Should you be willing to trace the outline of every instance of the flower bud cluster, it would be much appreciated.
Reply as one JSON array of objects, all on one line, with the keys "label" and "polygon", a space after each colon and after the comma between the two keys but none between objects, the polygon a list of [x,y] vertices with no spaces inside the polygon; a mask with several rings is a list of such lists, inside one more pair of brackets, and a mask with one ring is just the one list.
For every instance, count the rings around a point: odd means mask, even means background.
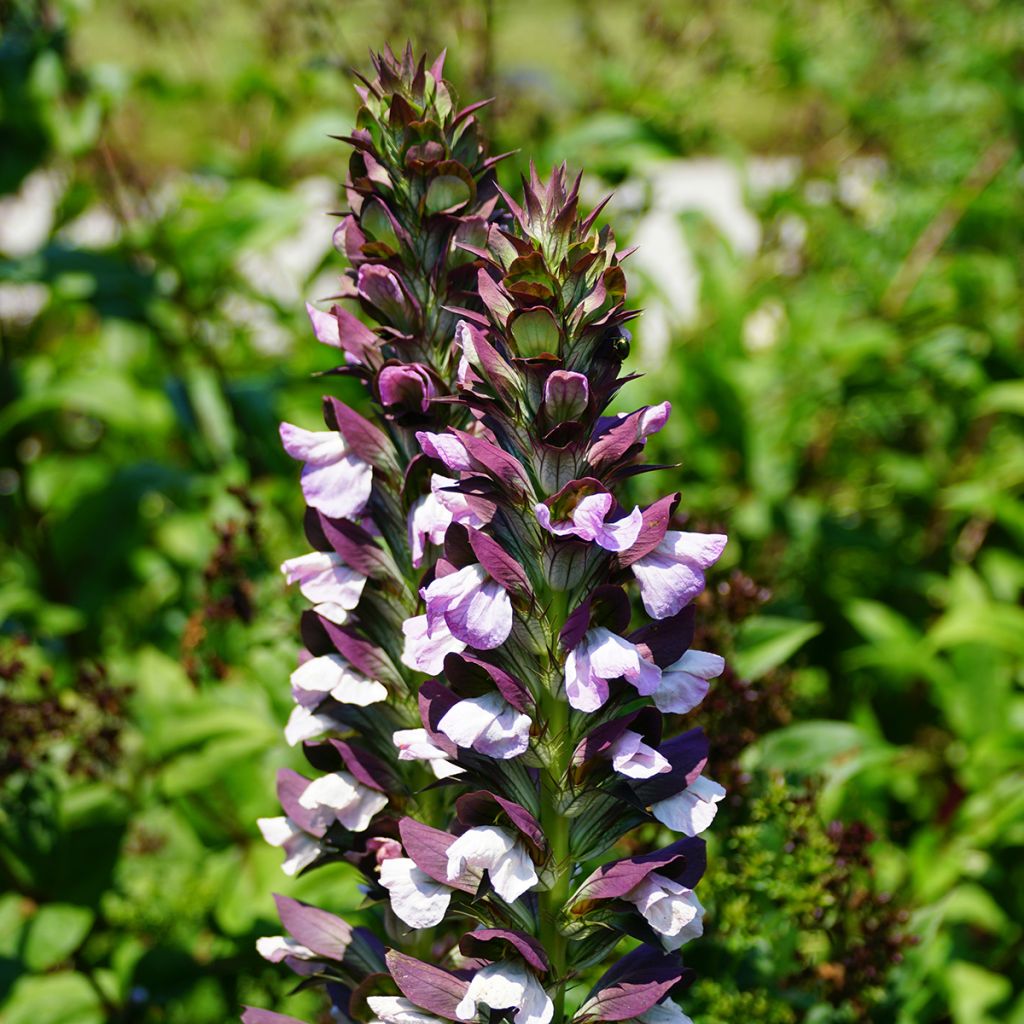
[{"label": "flower bud cluster", "polygon": [[[705,868],[703,839],[725,790],[703,775],[708,746],[700,729],[665,738],[666,717],[697,707],[724,663],[716,654],[692,650],[694,600],[727,538],[671,529],[677,493],[644,507],[624,508],[615,493],[625,479],[644,470],[645,440],[667,422],[669,403],[608,416],[629,348],[625,279],[612,233],[578,211],[579,191],[560,168],[544,183],[533,170],[520,203],[497,186],[470,107],[459,110],[436,62],[430,69],[407,53],[375,58],[376,77],[363,85],[347,191],[349,208],[334,236],[350,265],[340,298],[356,301],[377,326],[371,329],[340,305],[309,311],[316,338],[345,352],[340,372],[363,380],[376,410],[370,420],[331,396],[324,400],[324,431],[281,425],[285,450],[300,463],[310,552],[285,562],[283,572],[311,603],[300,624],[304,649],[291,681],[295,705],[285,736],[304,750],[311,772],[282,771],[277,782],[283,816],[260,820],[265,839],[283,849],[288,874],[341,858],[362,872],[367,898],[379,908],[380,934],[291,899],[277,899],[285,934],[260,940],[260,953],[325,986],[340,1020],[405,1024],[511,1019],[517,1024],[636,1020],[651,1024],[684,1024],[688,1019],[670,996],[691,980],[678,950],[701,932],[703,909],[694,889]],[[250,1024],[283,1020],[279,1015],[248,1009]]]}]

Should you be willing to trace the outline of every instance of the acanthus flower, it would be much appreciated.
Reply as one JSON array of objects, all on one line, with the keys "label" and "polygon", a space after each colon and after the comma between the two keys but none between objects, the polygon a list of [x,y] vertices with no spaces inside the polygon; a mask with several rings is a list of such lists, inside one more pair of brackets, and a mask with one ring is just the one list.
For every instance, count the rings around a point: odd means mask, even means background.
[{"label": "acanthus flower", "polygon": [[257,824],[266,842],[272,846],[282,848],[285,854],[282,870],[288,875],[294,875],[315,862],[321,853],[319,843],[302,828],[286,816],[278,816],[257,819]]},{"label": "acanthus flower", "polygon": [[459,746],[471,748],[487,756],[502,760],[521,756],[528,747],[532,721],[529,716],[515,710],[497,692],[458,701],[439,721],[437,729]]},{"label": "acanthus flower", "polygon": [[[281,568],[313,605],[302,617],[303,654],[290,680],[295,705],[285,731],[319,775],[279,772],[280,817],[259,822],[293,874],[341,858],[364,875],[367,918],[385,924],[391,947],[315,907],[279,902],[286,933],[260,939],[260,953],[317,985],[326,979],[337,1016],[383,1024],[454,1024],[499,1014],[519,1024],[567,1024],[565,985],[633,935],[644,943],[607,970],[579,1011],[578,1020],[691,1024],[670,997],[691,977],[676,951],[702,928],[702,906],[693,891],[704,868],[702,839],[725,791],[703,776],[708,751],[700,730],[664,738],[671,715],[695,708],[724,665],[715,654],[692,650],[695,602],[726,538],[672,530],[677,494],[641,508],[624,499],[649,437],[668,421],[668,401],[608,417],[630,343],[621,256],[610,229],[579,213],[579,187],[560,168],[544,183],[532,168],[522,204],[498,187],[471,108],[457,109],[440,71],[407,53],[374,57],[375,77],[358,87],[361,103],[336,243],[349,262],[336,306],[308,311],[317,340],[345,354],[341,372],[365,385],[371,414],[325,396],[323,432],[282,425],[286,451],[301,462],[309,552]],[[690,836],[660,850],[604,863],[573,893],[585,864],[601,863],[634,826],[662,822]],[[436,963],[415,959],[402,949],[427,948],[426,928]]]},{"label": "acanthus flower", "polygon": [[696,836],[710,827],[717,813],[717,805],[726,795],[725,789],[716,782],[701,775],[680,792],[652,804],[651,811],[654,816],[665,825],[688,836]]},{"label": "acanthus flower", "polygon": [[314,705],[328,695],[340,703],[365,706],[387,700],[387,689],[379,681],[368,679],[357,672],[340,654],[333,653],[310,658],[302,663],[291,675],[293,695],[298,702],[305,706]]},{"label": "acanthus flower", "polygon": [[659,685],[653,696],[654,705],[665,713],[685,714],[700,704],[708,693],[711,680],[718,677],[724,671],[725,661],[720,655],[690,649],[679,660],[663,669]]},{"label": "acanthus flower", "polygon": [[319,737],[336,727],[336,721],[330,715],[322,715],[298,702],[293,708],[284,731],[285,738],[289,746],[295,746],[299,743]]},{"label": "acanthus flower", "polygon": [[439,547],[443,542],[447,529],[453,522],[462,524],[478,530],[487,524],[468,499],[456,490],[458,481],[434,472],[431,476],[429,493],[417,499],[408,516],[409,543],[414,567],[422,565],[427,542]]},{"label": "acanthus flower", "polygon": [[513,612],[509,595],[501,585],[489,577],[481,564],[471,564],[446,575],[436,577],[430,585],[421,591],[426,607],[428,632],[432,633],[442,623],[453,636],[468,646],[481,650],[489,650],[499,646],[507,639],[512,628]]},{"label": "acanthus flower", "polygon": [[301,478],[302,491],[308,505],[334,518],[356,518],[365,508],[370,496],[373,472],[370,464],[354,454],[340,433],[336,431],[309,431],[288,423],[281,423],[280,430],[282,444],[288,455],[303,463]]},{"label": "acanthus flower", "polygon": [[409,667],[431,675],[437,675],[442,670],[446,656],[452,653],[458,653],[466,649],[467,644],[452,634],[446,622],[442,619],[431,625],[426,613],[406,619],[403,624],[404,646],[402,656],[402,662]]},{"label": "acanthus flower", "polygon": [[469,1021],[475,1019],[480,1004],[492,1009],[516,1009],[513,1020],[517,1024],[549,1024],[553,1016],[554,1005],[535,974],[522,963],[513,961],[488,964],[475,972],[465,995],[456,1008],[459,1021]]},{"label": "acanthus flower", "polygon": [[366,577],[345,565],[341,557],[335,553],[314,551],[308,554],[287,560],[281,565],[281,569],[289,583],[298,583],[301,594],[315,604],[314,611],[338,624],[344,624],[352,610],[357,607],[366,582]]},{"label": "acanthus flower", "polygon": [[405,997],[383,996],[368,996],[367,1003],[379,1024],[443,1024],[438,1018],[421,1010]]},{"label": "acanthus flower", "polygon": [[388,803],[388,796],[359,783],[352,775],[344,770],[321,776],[309,783],[299,798],[299,804],[311,813],[311,821],[314,826],[326,829],[337,821],[351,832],[364,832],[372,820]]},{"label": "acanthus flower", "polygon": [[663,755],[643,741],[642,735],[631,730],[625,730],[609,747],[608,754],[615,771],[632,778],[648,778],[671,770],[671,765]]},{"label": "acanthus flower", "polygon": [[692,939],[701,935],[704,909],[693,890],[656,872],[651,872],[633,889],[623,894],[622,899],[635,905],[660,938],[665,949],[676,949]]},{"label": "acanthus flower", "polygon": [[513,902],[539,882],[531,857],[523,844],[506,829],[496,826],[478,826],[468,829],[447,848],[447,876],[450,882],[468,873],[479,877],[485,869],[496,892],[508,902]]},{"label": "acanthus flower", "polygon": [[641,597],[646,611],[655,619],[663,619],[674,615],[703,592],[705,584],[704,572],[716,563],[728,541],[725,535],[668,531],[660,544],[652,552],[632,563],[632,570],[639,584]]},{"label": "acanthus flower", "polygon": [[393,741],[398,751],[398,760],[415,760],[426,761],[437,778],[445,778],[462,773],[463,769],[449,760],[449,753],[432,742],[425,728],[416,728],[393,732]]},{"label": "acanthus flower", "polygon": [[[593,543],[610,552],[626,551],[636,542],[643,524],[643,516],[638,506],[632,512],[619,518],[610,519],[618,504],[612,494],[600,488],[596,481],[572,481],[549,501],[536,504],[534,510],[541,527],[558,537],[574,537]],[[554,518],[560,513],[565,517]]]},{"label": "acanthus flower", "polygon": [[391,908],[398,917],[412,929],[434,927],[442,921],[448,909],[453,889],[438,882],[417,867],[412,858],[390,858],[380,865],[380,881],[382,886],[389,891]]},{"label": "acanthus flower", "polygon": [[602,707],[609,699],[609,682],[621,677],[634,686],[640,696],[650,696],[657,691],[661,677],[661,668],[644,658],[636,645],[604,627],[597,627],[587,632],[580,643],[570,651],[565,664],[565,689],[570,706],[579,711],[593,712]]}]

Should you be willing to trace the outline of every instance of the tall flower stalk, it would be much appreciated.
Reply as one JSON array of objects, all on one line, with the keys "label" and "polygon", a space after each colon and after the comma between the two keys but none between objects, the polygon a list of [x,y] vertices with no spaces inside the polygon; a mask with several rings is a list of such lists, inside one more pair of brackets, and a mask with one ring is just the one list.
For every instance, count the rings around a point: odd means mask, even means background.
[{"label": "tall flower stalk", "polygon": [[[719,656],[691,649],[694,601],[726,538],[671,529],[677,493],[644,507],[623,508],[616,494],[624,479],[644,471],[644,443],[669,417],[669,403],[611,416],[604,412],[627,378],[620,374],[629,346],[626,284],[612,232],[578,210],[578,186],[559,168],[544,182],[533,171],[519,202],[497,187],[470,108],[459,110],[436,62],[430,69],[407,53],[375,58],[375,79],[364,82],[338,244],[350,262],[340,297],[356,303],[378,326],[369,328],[341,305],[309,310],[316,338],[345,352],[341,372],[363,380],[376,410],[372,420],[327,396],[322,432],[282,424],[284,448],[301,463],[311,550],[282,567],[313,606],[302,617],[303,654],[291,681],[296,704],[285,735],[303,746],[312,773],[281,772],[277,783],[283,816],[259,822],[267,840],[283,848],[288,874],[343,858],[360,871],[380,929],[354,928],[327,911],[279,897],[284,934],[260,940],[260,952],[325,987],[341,1020],[403,1024],[511,1019],[517,1024],[636,1020],[656,1024],[689,1020],[672,997],[691,979],[678,950],[701,932],[703,910],[694,889],[704,870],[706,830],[725,791],[702,774],[708,747],[699,728],[665,739],[666,716],[694,709],[724,666]],[[250,1008],[249,1024],[288,1019]]]}]

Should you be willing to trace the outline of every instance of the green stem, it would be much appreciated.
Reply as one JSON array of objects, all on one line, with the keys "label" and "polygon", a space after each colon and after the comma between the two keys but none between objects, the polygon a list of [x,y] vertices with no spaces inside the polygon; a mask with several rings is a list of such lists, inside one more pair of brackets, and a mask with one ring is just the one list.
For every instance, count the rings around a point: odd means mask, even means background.
[{"label": "green stem", "polygon": [[[568,941],[559,928],[559,921],[570,894],[572,866],[569,847],[570,821],[566,816],[564,799],[572,750],[568,734],[569,708],[561,685],[562,671],[559,660],[553,655],[550,663],[549,684],[542,696],[540,709],[544,719],[548,741],[548,761],[541,773],[541,825],[550,850],[551,887],[540,895],[540,938],[550,958],[555,990],[553,996],[555,1007],[553,1024],[561,1024],[564,1018]],[[567,595],[558,592],[549,604],[548,618],[552,636],[556,637],[567,616]]]}]

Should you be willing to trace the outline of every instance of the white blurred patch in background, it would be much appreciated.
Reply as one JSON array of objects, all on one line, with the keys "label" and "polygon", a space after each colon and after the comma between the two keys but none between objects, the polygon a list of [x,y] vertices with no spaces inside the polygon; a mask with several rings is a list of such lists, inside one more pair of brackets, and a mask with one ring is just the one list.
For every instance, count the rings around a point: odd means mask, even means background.
[{"label": "white blurred patch in background", "polygon": [[630,240],[640,248],[631,259],[630,270],[641,273],[650,284],[638,355],[644,365],[655,365],[664,358],[675,330],[694,324],[699,317],[700,273],[679,221],[682,214],[696,211],[707,218],[739,258],[749,259],[756,255],[762,243],[762,225],[746,204],[746,195],[762,196],[791,186],[800,172],[800,161],[796,157],[783,156],[772,158],[753,158],[743,167],[723,158],[707,157],[666,162],[655,165],[642,182],[629,183],[622,196],[627,203],[642,195],[650,195],[650,206],[637,220]]}]

